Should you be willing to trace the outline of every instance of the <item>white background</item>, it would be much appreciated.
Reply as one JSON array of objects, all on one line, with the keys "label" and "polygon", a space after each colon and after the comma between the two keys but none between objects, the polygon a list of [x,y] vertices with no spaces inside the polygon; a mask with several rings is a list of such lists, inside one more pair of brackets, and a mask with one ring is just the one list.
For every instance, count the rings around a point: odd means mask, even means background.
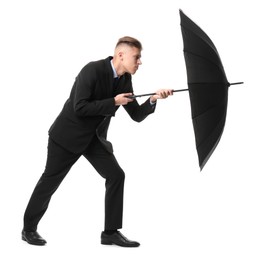
[{"label": "white background", "polygon": [[[254,201],[255,197],[254,144],[254,83],[254,15],[252,1],[219,0],[209,1],[175,0],[139,1],[105,0],[81,1],[49,0],[37,1],[0,0],[0,20],[1,36],[0,47],[1,126],[0,237],[0,259],[147,259],[211,259],[255,259],[255,221]],[[100,236],[104,220],[104,180],[99,176],[85,159],[81,158],[72,169],[52,199],[50,206],[40,224],[38,232],[49,242],[45,247],[31,246],[21,240],[23,213],[33,189],[44,169],[47,150],[47,131],[68,97],[75,78],[82,67],[91,60],[103,59],[112,54],[117,40],[126,35],[137,37],[143,44],[142,60],[143,64],[132,80],[136,94],[152,92],[160,88],[186,88],[186,71],[182,49],[183,45],[180,28],[179,7],[204,30],[215,44],[221,56],[229,82],[244,81],[244,85],[232,86],[229,92],[228,112],[225,129],[220,143],[204,169],[200,172],[195,146],[188,93],[178,93],[166,100],[159,101],[155,113],[139,124],[133,122],[121,107],[109,128],[109,138],[115,147],[115,154],[126,175],[123,234],[141,243],[141,248],[131,249],[100,245]],[[139,102],[146,100],[142,97]]]}]

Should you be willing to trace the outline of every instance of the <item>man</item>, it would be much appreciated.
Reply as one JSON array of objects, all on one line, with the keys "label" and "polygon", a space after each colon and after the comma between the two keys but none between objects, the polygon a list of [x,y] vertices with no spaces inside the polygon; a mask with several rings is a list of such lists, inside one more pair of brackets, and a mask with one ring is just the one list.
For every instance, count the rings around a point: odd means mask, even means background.
[{"label": "man", "polygon": [[135,74],[141,64],[141,56],[142,46],[139,41],[131,37],[124,37],[118,40],[113,57],[109,57],[103,60],[88,63],[80,72],[76,78],[69,97],[66,102],[61,112],[49,130],[48,155],[45,170],[38,182],[34,190],[26,209],[24,216],[24,226],[22,232],[22,239],[30,244],[37,245],[45,245],[46,241],[41,237],[37,231],[38,224],[48,207],[51,197],[75,162],[83,155],[93,166],[100,175],[106,179],[105,208],[105,229],[101,234],[101,243],[108,245],[113,244],[126,247],[136,247],[140,244],[134,241],[130,241],[118,231],[122,226],[123,198],[123,192],[125,175],[118,163],[113,153],[112,145],[107,139],[107,131],[111,118],[115,113],[121,104],[125,109],[133,120],[139,122],[143,120],[150,114],[154,112],[157,99],[165,98],[173,94],[172,90],[159,90],[140,106],[134,98],[129,98],[133,92],[131,80],[131,75]]}]

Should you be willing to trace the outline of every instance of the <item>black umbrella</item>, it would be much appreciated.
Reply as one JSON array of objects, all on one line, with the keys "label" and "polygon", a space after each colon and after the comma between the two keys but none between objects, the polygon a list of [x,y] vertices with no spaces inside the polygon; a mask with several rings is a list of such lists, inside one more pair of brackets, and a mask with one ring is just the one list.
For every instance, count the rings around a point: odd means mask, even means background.
[{"label": "black umbrella", "polygon": [[[222,135],[224,128],[226,119],[228,98],[228,89],[230,85],[241,84],[244,82],[230,83],[228,82],[219,54],[214,44],[204,31],[198,26],[180,10],[182,36],[184,45],[184,54],[186,66],[188,85],[188,89],[175,90],[174,92],[189,90],[192,118],[200,169],[202,170],[218,144]],[[130,97],[133,98],[150,95],[154,95],[156,93],[149,93],[151,94],[135,95]]]},{"label": "black umbrella", "polygon": [[198,26],[180,10],[181,24],[181,28],[184,46],[184,54],[186,66],[188,84],[191,106],[192,118],[199,161],[201,171],[208,160],[219,142],[224,129],[227,111],[228,95],[228,89],[230,85],[239,84],[243,82],[239,82],[230,84],[227,79],[219,54],[214,44],[204,31]]}]

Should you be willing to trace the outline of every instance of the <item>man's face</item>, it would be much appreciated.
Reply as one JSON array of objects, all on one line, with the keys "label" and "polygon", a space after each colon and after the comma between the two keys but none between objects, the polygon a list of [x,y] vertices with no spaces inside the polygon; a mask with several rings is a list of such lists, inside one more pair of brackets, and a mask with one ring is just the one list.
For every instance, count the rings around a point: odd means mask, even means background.
[{"label": "man's face", "polygon": [[141,51],[138,49],[134,47],[127,46],[127,47],[123,53],[122,60],[122,65],[125,71],[133,75],[138,69],[139,65],[141,65],[142,64],[141,59]]}]

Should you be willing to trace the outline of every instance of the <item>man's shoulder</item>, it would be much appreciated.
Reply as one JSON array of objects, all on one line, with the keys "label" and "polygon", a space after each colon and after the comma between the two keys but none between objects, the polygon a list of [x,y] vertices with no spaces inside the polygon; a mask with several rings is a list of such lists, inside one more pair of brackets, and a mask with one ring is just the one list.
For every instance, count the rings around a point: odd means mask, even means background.
[{"label": "man's shoulder", "polygon": [[106,65],[110,66],[108,65],[110,65],[110,60],[113,58],[110,56],[108,57],[107,58],[94,61],[89,62],[86,66],[93,67],[102,67]]},{"label": "man's shoulder", "polygon": [[94,72],[102,70],[109,69],[111,68],[110,61],[112,57],[110,56],[105,59],[95,60],[96,61],[91,61],[84,66],[81,71],[81,72],[86,71],[90,71],[92,74],[93,70]]}]

